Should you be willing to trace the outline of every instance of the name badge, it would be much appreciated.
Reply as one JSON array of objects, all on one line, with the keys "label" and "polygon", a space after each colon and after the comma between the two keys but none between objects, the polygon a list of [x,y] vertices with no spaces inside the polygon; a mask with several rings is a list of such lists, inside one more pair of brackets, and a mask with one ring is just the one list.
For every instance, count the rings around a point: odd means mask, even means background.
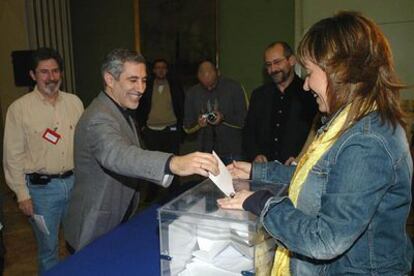
[{"label": "name badge", "polygon": [[172,126],[171,128],[170,126],[170,131],[177,131],[177,127],[176,126]]},{"label": "name badge", "polygon": [[49,128],[47,128],[42,137],[49,142],[53,144],[57,144],[61,137],[58,133],[54,131]]}]

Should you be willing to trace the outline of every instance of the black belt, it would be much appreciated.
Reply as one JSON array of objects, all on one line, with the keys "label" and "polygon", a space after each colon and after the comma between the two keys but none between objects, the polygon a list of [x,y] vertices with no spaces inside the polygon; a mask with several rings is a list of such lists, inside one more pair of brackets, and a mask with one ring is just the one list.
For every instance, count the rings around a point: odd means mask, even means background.
[{"label": "black belt", "polygon": [[144,130],[146,130],[158,132],[165,131],[176,132],[178,130],[178,126],[177,124],[174,124],[166,126],[162,129],[153,129],[147,126],[146,126]]},{"label": "black belt", "polygon": [[70,170],[59,174],[43,174],[35,173],[27,174],[32,184],[45,185],[50,182],[51,179],[55,179],[57,178],[64,179],[69,177],[74,174],[72,170]]}]

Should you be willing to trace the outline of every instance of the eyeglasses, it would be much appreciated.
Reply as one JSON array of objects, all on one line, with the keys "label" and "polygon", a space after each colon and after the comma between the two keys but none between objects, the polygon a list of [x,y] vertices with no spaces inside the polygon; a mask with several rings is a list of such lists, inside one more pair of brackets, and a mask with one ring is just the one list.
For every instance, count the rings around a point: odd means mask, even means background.
[{"label": "eyeglasses", "polygon": [[264,65],[267,68],[271,68],[272,66],[273,65],[278,66],[283,62],[281,61],[287,60],[288,57],[282,57],[284,58],[276,59],[274,60],[269,62],[265,62]]}]

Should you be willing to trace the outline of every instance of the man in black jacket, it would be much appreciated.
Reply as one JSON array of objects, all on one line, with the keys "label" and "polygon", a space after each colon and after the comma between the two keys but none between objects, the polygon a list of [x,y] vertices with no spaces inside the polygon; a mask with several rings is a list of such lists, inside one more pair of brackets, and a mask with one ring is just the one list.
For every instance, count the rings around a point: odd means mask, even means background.
[{"label": "man in black jacket", "polygon": [[280,41],[271,43],[265,50],[264,55],[265,68],[272,81],[259,87],[253,91],[243,133],[243,145],[244,153],[249,161],[262,162],[277,160],[283,163],[288,162],[298,155],[304,144],[312,124],[313,119],[317,111],[317,106],[312,94],[303,90],[303,81],[294,73],[294,67],[296,63],[296,59],[290,46],[286,42]]},{"label": "man in black jacket", "polygon": [[137,110],[137,118],[138,124],[142,131],[142,135],[146,148],[150,150],[154,150],[178,154],[182,131],[184,96],[183,90],[177,81],[168,76],[168,64],[166,60],[162,59],[156,59],[153,64],[153,76],[148,80],[146,92],[141,99],[139,107]]},{"label": "man in black jacket", "polygon": [[[137,119],[138,125],[141,130],[141,136],[145,148],[149,150],[167,152],[177,155],[179,152],[181,138],[184,134],[182,127],[183,123],[184,109],[184,94],[181,86],[177,80],[169,76],[168,71],[168,62],[164,59],[156,59],[153,63],[153,73],[147,82],[147,87],[145,92],[140,100],[140,104],[137,110]],[[172,196],[179,192],[178,181],[176,178],[167,190],[151,184],[141,186],[146,190],[143,202],[150,203],[156,201],[161,202],[167,200]]]}]

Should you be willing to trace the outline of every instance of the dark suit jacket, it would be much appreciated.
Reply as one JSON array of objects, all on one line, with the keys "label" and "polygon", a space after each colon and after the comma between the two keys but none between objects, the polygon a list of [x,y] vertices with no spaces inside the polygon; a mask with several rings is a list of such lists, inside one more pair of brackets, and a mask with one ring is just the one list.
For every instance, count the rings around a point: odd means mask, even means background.
[{"label": "dark suit jacket", "polygon": [[[167,187],[173,179],[163,183],[165,172],[165,166],[170,154],[159,152],[148,151],[141,149],[136,130],[130,117],[130,126],[119,109],[102,91],[85,111],[77,124],[75,132],[75,184],[70,197],[68,212],[63,221],[65,240],[77,251],[98,237],[106,233],[118,225],[122,220],[132,199],[138,197],[136,193],[137,178],[144,179]],[[135,205],[139,204],[136,199]]]},{"label": "dark suit jacket", "polygon": [[[275,126],[273,114],[273,109],[274,97],[277,97],[278,87],[273,82],[261,86],[253,91],[245,124],[243,131],[243,146],[245,157],[250,161],[255,158],[258,154],[263,154],[267,157],[269,161],[273,160],[274,153],[272,152]],[[291,156],[296,157],[300,152],[305,142],[317,110],[316,102],[311,93],[303,90],[303,81],[297,75],[289,86],[289,93],[292,93],[287,117],[282,128],[284,132],[279,135],[280,139],[280,152],[278,160],[282,163]]]},{"label": "dark suit jacket", "polygon": [[[177,119],[177,126],[182,129],[184,113],[184,93],[181,86],[178,82],[171,78],[167,77],[168,84],[169,83],[173,108],[174,113]],[[153,87],[154,79],[150,78],[147,82],[147,86],[145,92],[140,101],[138,108],[136,112],[136,117],[138,124],[140,128],[144,127],[146,125],[151,108],[152,97],[153,91]]]}]

